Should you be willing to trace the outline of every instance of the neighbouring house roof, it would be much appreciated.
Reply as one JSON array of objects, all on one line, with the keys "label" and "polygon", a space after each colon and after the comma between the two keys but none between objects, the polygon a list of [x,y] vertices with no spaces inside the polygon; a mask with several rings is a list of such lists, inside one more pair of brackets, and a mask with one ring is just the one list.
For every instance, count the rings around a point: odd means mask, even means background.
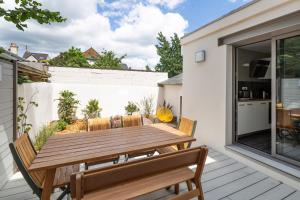
[{"label": "neighbouring house roof", "polygon": [[26,59],[30,57],[31,56],[33,56],[37,61],[41,61],[49,59],[48,58],[48,54],[44,53],[35,53],[27,51],[26,50],[23,56],[24,59]]},{"label": "neighbouring house roof", "polygon": [[159,83],[158,84],[159,86],[170,85],[182,85],[182,73],[178,75],[177,75],[166,80]]},{"label": "neighbouring house roof", "polygon": [[27,61],[23,58],[17,55],[6,50],[3,51],[5,52],[0,54],[0,58],[11,61],[17,61],[17,66],[18,74],[25,75],[26,75],[33,81],[47,81],[51,74],[48,73],[48,66],[42,63],[30,62]]},{"label": "neighbouring house roof", "polygon": [[83,51],[83,56],[87,59],[95,59],[101,55],[93,48],[91,46],[89,49],[84,52]]},{"label": "neighbouring house roof", "polygon": [[253,0],[233,10],[210,22],[202,26],[201,26],[193,31],[185,34],[182,38],[188,37],[190,35],[210,25],[227,17],[244,9],[262,0]]}]

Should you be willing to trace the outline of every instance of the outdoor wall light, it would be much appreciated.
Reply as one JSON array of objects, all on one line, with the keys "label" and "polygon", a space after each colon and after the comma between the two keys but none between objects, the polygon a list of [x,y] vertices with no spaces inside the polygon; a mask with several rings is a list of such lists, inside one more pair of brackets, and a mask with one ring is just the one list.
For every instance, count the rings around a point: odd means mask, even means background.
[{"label": "outdoor wall light", "polygon": [[205,60],[205,50],[199,50],[201,51],[197,51],[195,54],[195,62],[198,63],[206,61]]}]

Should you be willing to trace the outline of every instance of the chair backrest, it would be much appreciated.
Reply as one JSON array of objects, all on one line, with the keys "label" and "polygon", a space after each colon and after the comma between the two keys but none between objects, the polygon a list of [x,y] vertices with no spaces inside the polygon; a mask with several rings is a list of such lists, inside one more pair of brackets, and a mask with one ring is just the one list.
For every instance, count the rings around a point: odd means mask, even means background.
[{"label": "chair backrest", "polygon": [[[178,130],[180,130],[180,131],[185,133],[189,136],[194,136],[195,130],[196,130],[197,122],[196,120],[194,121],[184,117],[181,117],[179,124]],[[187,143],[185,143],[184,146],[186,148],[190,148],[191,144],[191,142]]]},{"label": "chair backrest", "polygon": [[141,115],[131,115],[127,116],[123,116],[122,119],[122,126],[125,127],[140,126],[144,125],[143,124],[143,119]]},{"label": "chair backrest", "polygon": [[161,155],[140,160],[132,161],[111,166],[99,169],[92,170],[76,173],[71,175],[71,196],[74,198],[79,196],[83,197],[83,195],[92,191],[99,189],[126,182],[132,180],[165,172],[175,169],[186,167],[197,164],[197,167],[194,178],[196,179],[200,179],[205,163],[208,151],[207,147],[203,146],[201,147],[193,148],[189,149]]},{"label": "chair backrest", "polygon": [[96,131],[100,130],[111,129],[112,127],[111,118],[96,118],[92,119],[88,119],[88,131]]},{"label": "chair backrest", "polygon": [[284,108],[284,107],[282,102],[278,102],[277,104],[276,102],[276,108]]},{"label": "chair backrest", "polygon": [[45,178],[45,173],[44,171],[38,172],[29,172],[28,170],[33,161],[36,157],[36,153],[37,154],[27,133],[25,133],[19,137],[14,143],[10,143],[9,146],[12,153],[12,155],[16,163],[18,168],[22,174],[26,181],[37,195],[40,196],[42,188],[43,183]]},{"label": "chair backrest", "polygon": [[277,128],[294,128],[294,126],[291,119],[291,110],[289,110],[282,108],[277,108],[276,110],[277,124],[276,122]]}]

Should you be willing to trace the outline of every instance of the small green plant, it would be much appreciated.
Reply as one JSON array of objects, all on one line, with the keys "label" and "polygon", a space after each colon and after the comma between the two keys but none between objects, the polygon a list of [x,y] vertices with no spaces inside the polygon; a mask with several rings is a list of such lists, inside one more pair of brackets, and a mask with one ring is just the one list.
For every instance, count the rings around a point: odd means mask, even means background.
[{"label": "small green plant", "polygon": [[32,79],[31,81],[30,78],[26,75],[20,75],[22,74],[18,75],[18,84],[20,84],[20,85],[24,83],[32,83]]},{"label": "small green plant", "polygon": [[134,103],[130,101],[129,101],[127,105],[128,106],[125,106],[126,113],[129,115],[131,115],[135,112],[138,112],[139,110],[138,106]]},{"label": "small green plant", "polygon": [[149,117],[153,116],[154,110],[154,102],[153,104],[154,98],[151,96],[147,97],[145,97],[141,100],[139,104],[139,108],[142,112],[142,114],[147,118],[151,118]]},{"label": "small green plant", "polygon": [[24,97],[18,97],[18,102],[17,109],[18,107],[17,125],[17,129],[20,134],[27,133],[31,130],[32,126],[32,124],[27,123],[27,114],[30,109],[34,107],[38,107],[38,104],[32,100],[36,93],[34,93],[31,97],[29,103],[26,103]]},{"label": "small green plant", "polygon": [[39,133],[35,138],[34,146],[37,151],[40,151],[42,147],[50,136],[52,136],[55,132],[60,131],[59,124],[58,122],[54,122],[47,126],[43,126],[39,132]]},{"label": "small green plant", "polygon": [[55,123],[57,123],[57,127],[58,131],[62,131],[66,129],[66,127],[68,124],[63,120],[59,120]]},{"label": "small green plant", "polygon": [[59,101],[58,106],[58,115],[60,120],[62,120],[68,124],[70,124],[73,120],[75,117],[77,106],[79,103],[79,101],[73,97],[75,97],[75,95],[73,92],[66,90],[59,92],[60,96],[59,99],[56,99]]},{"label": "small green plant", "polygon": [[103,110],[100,108],[99,101],[96,99],[91,99],[86,106],[85,109],[82,110],[83,114],[84,114],[86,119],[93,118],[101,117],[100,116],[100,112]]}]

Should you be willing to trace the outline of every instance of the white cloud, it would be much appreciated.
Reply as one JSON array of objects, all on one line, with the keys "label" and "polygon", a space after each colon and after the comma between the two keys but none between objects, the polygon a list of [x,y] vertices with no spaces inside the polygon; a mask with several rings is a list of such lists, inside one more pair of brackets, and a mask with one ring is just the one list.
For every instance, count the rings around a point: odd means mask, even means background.
[{"label": "white cloud", "polygon": [[179,5],[180,4],[184,2],[186,0],[148,0],[148,2],[154,5],[158,5],[165,6],[171,9],[173,9]]},{"label": "white cloud", "polygon": [[[182,36],[188,24],[186,20],[179,14],[170,12],[164,13],[154,4],[137,3],[133,4],[137,0],[131,0],[127,1],[121,0],[119,3],[115,2],[109,11],[119,12],[123,14],[118,21],[118,27],[112,29],[112,18],[102,13],[97,13],[97,5],[104,6],[106,2],[98,0],[55,0],[49,1],[43,0],[44,6],[50,9],[59,11],[68,18],[67,22],[60,24],[44,25],[40,25],[34,22],[28,22],[28,28],[25,32],[19,31],[11,24],[0,19],[0,45],[7,47],[10,42],[17,42],[23,50],[26,44],[31,51],[44,52],[48,52],[52,56],[73,46],[80,47],[83,51],[91,46],[100,51],[104,49],[113,50],[119,55],[128,54],[124,62],[133,68],[139,68],[144,69],[145,65],[154,66],[159,60],[155,47],[157,32],[162,31],[166,36],[170,36],[176,33]],[[120,4],[120,2],[127,2],[127,4]],[[131,8],[124,13],[128,8]]]}]

